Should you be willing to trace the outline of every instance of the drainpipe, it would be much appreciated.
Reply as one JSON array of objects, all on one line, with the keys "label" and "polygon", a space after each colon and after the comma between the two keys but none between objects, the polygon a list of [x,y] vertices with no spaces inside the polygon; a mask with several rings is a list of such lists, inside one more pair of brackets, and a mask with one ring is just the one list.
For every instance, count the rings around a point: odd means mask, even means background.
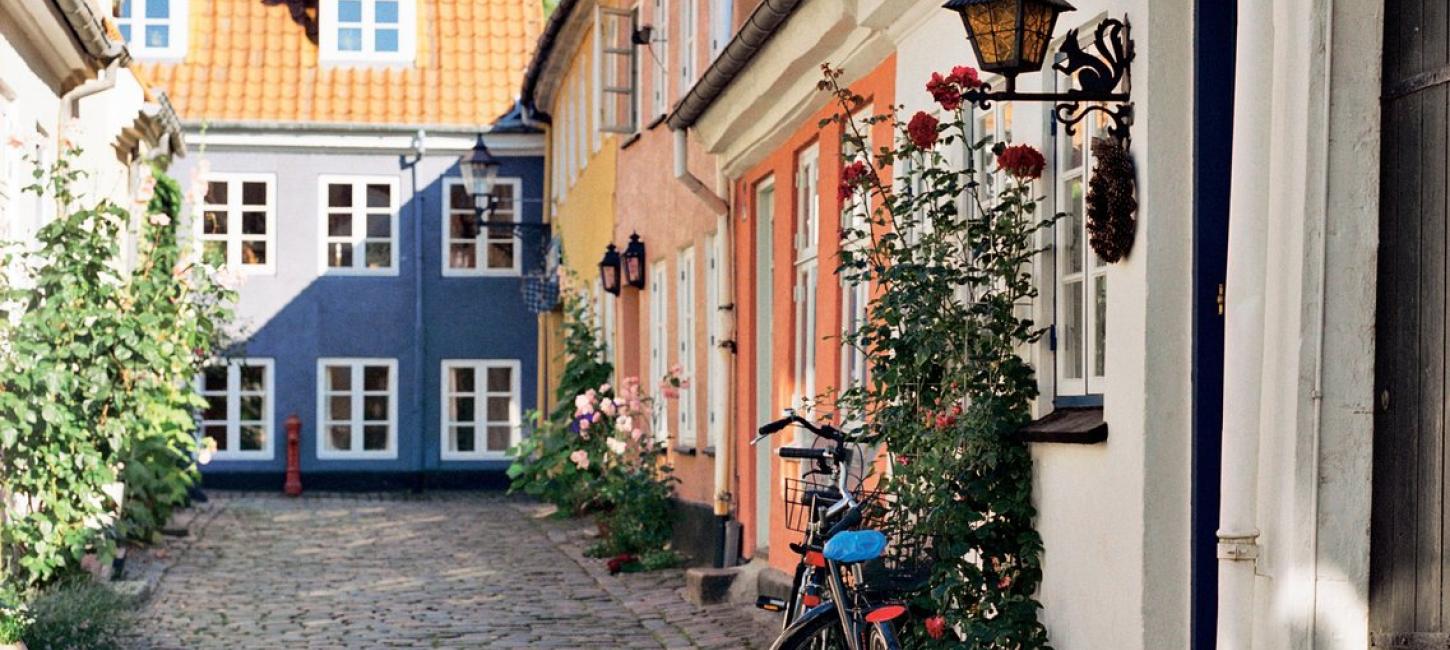
[{"label": "drainpipe", "polygon": [[65,94],[62,98],[63,113],[60,120],[63,125],[68,119],[76,119],[80,117],[79,106],[80,100],[112,89],[116,85],[118,77],[118,70],[121,66],[122,59],[113,57],[98,77],[84,83]]},{"label": "drainpipe", "polygon": [[[729,204],[688,170],[688,140],[687,129],[673,130],[674,177],[684,185],[716,214],[722,216],[727,225],[718,231],[725,240],[724,245],[728,246]],[[714,512],[723,522],[729,516],[731,498],[727,473],[732,447],[722,439],[715,449],[714,472],[715,491]],[[724,361],[728,364],[730,351],[717,347],[711,354],[725,355]],[[728,322],[718,321],[720,332],[730,331],[724,327]],[[730,250],[726,247],[727,255],[723,255],[716,263],[724,264]],[[723,298],[731,294],[723,286],[720,293]],[[710,317],[718,319],[726,318],[722,311]],[[729,272],[722,272],[723,277],[729,278]],[[727,415],[727,432],[729,431]]]},{"label": "drainpipe", "polygon": [[[414,408],[419,422],[426,422],[424,415],[425,402],[424,396],[426,357],[426,348],[424,324],[424,294],[425,284],[423,279],[425,268],[422,258],[423,248],[424,193],[420,189],[418,181],[418,168],[426,151],[426,132],[419,128],[412,141],[414,158],[410,166],[413,204],[414,204],[413,234],[414,244],[413,249],[415,298],[413,335],[415,360],[414,373]],[[420,493],[425,486],[426,466],[426,438],[420,427],[417,443],[418,478],[416,489]]]},{"label": "drainpipe", "polygon": [[1217,637],[1219,650],[1248,650],[1252,649],[1256,560],[1259,554],[1256,501],[1261,419],[1265,323],[1265,287],[1270,177],[1252,155],[1273,140],[1271,128],[1273,77],[1273,2],[1240,3],[1234,108],[1233,163],[1231,172],[1229,249],[1227,261],[1224,382],[1221,491],[1222,497],[1218,541],[1219,584]]},{"label": "drainpipe", "polygon": [[[714,467],[715,499],[715,514],[724,521],[730,516],[733,494],[730,483],[733,466],[733,442],[731,438],[734,388],[732,378],[735,352],[734,335],[734,320],[736,302],[733,297],[732,252],[731,220],[728,213],[718,219],[717,225],[719,253],[717,261],[721,286],[717,288],[722,303],[712,317],[717,320],[715,330],[721,333],[722,338],[711,352],[719,357],[719,362],[726,375],[725,402],[721,416],[723,420],[721,440],[717,441]],[[728,566],[734,559],[727,557],[724,564]]]}]

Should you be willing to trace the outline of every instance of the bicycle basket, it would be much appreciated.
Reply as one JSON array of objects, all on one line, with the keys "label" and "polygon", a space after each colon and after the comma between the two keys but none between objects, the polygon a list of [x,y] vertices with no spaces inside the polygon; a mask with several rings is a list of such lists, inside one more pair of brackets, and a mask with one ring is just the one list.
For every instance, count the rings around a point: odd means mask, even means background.
[{"label": "bicycle basket", "polygon": [[817,514],[823,514],[824,510],[840,500],[840,494],[834,485],[824,481],[807,479],[786,479],[784,489],[786,528],[792,532],[806,533],[812,520],[812,510],[818,510]]}]

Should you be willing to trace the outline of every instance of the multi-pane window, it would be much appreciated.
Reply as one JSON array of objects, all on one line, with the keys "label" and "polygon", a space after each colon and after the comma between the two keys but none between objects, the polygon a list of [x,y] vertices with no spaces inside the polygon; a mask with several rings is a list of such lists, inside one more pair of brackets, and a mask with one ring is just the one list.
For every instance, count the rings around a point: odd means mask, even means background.
[{"label": "multi-pane window", "polygon": [[976,160],[973,161],[977,174],[975,179],[979,184],[979,194],[984,202],[988,202],[995,195],[1005,181],[1004,173],[996,169],[992,146],[997,143],[1012,144],[1013,105],[1008,102],[995,103],[989,110],[975,110],[972,126],[973,136],[977,142],[985,142],[984,146],[975,152]]},{"label": "multi-pane window", "polygon": [[[649,326],[650,330],[649,369],[649,381],[647,385],[651,391],[656,391],[666,372],[667,336],[667,325],[666,321],[668,290],[665,260],[663,258],[650,262],[651,275],[649,283]],[[668,437],[668,420],[662,415],[663,409],[658,408],[653,410],[652,421],[652,429],[658,440],[665,441]]]},{"label": "multi-pane window", "polygon": [[123,39],[134,54],[145,57],[184,57],[188,26],[188,0],[122,0],[116,7],[116,23]]},{"label": "multi-pane window", "polygon": [[395,62],[410,61],[414,58],[416,21],[415,2],[411,0],[322,0],[320,7],[320,52],[324,60]]},{"label": "multi-pane window", "polygon": [[1079,124],[1074,135],[1059,127],[1056,136],[1056,184],[1057,212],[1061,214],[1055,234],[1056,298],[1055,340],[1056,344],[1057,394],[1065,396],[1102,394],[1105,384],[1106,368],[1107,266],[1088,246],[1085,215],[1085,192],[1094,162],[1090,143],[1105,135],[1105,125],[1098,119],[1088,119]]},{"label": "multi-pane window", "polygon": [[203,259],[209,263],[247,271],[270,272],[274,270],[275,218],[275,177],[271,174],[214,174],[207,178],[206,193],[203,199],[199,238],[201,242]]},{"label": "multi-pane window", "polygon": [[269,359],[229,359],[206,365],[197,379],[196,389],[206,403],[200,418],[200,437],[211,440],[215,447],[215,458],[222,460],[270,460],[273,456],[272,432],[273,414],[273,362]]},{"label": "multi-pane window", "polygon": [[442,459],[447,460],[502,458],[519,439],[521,427],[520,390],[520,362],[512,360],[444,360],[442,364]]},{"label": "multi-pane window", "polygon": [[323,459],[358,458],[396,458],[396,435],[397,363],[395,359],[320,359],[318,363],[318,457]]},{"label": "multi-pane window", "polygon": [[654,33],[658,35],[650,45],[652,57],[651,73],[651,117],[664,115],[668,110],[668,49],[669,19],[667,0],[652,0],[652,10]]},{"label": "multi-pane window", "polygon": [[600,78],[595,82],[599,92],[600,129],[609,132],[629,134],[638,130],[636,91],[638,83],[636,76],[636,50],[632,41],[637,21],[637,11],[606,7],[600,7],[598,16],[600,32],[598,57]]},{"label": "multi-pane window", "polygon": [[680,74],[680,92],[682,96],[692,87],[696,77],[696,57],[698,26],[698,0],[681,0],[681,32],[680,55],[681,59]]},{"label": "multi-pane window", "polygon": [[325,177],[321,179],[323,211],[323,256],[321,272],[331,274],[366,274],[395,275],[397,271],[398,180],[392,177]]},{"label": "multi-pane window", "polygon": [[485,223],[481,228],[474,213],[474,203],[466,185],[458,178],[446,180],[445,187],[447,201],[445,212],[444,247],[443,254],[446,261],[442,274],[450,276],[518,274],[521,270],[520,245],[512,225],[519,220],[518,197],[520,193],[520,181],[516,179],[498,179],[493,188],[494,208],[485,215]]},{"label": "multi-pane window", "polygon": [[[677,268],[678,281],[676,298],[677,316],[677,364],[680,369],[679,378],[693,384],[696,364],[695,327],[696,300],[695,283],[695,252],[693,247],[688,247],[679,252]],[[679,443],[684,444],[684,436],[694,434],[698,446],[699,431],[696,419],[697,401],[693,390],[682,391],[678,401],[678,427]]]},{"label": "multi-pane window", "polygon": [[722,440],[726,414],[726,376],[725,363],[721,356],[721,347],[724,342],[720,314],[722,307],[722,295],[724,251],[721,237],[716,233],[712,233],[706,238],[705,313],[707,328],[707,424],[708,446],[716,449]]},{"label": "multi-pane window", "polygon": [[813,145],[798,155],[795,174],[796,210],[794,311],[795,341],[794,349],[795,401],[814,400],[816,393],[817,286],[818,268],[817,252],[820,226],[819,170],[819,150]]}]

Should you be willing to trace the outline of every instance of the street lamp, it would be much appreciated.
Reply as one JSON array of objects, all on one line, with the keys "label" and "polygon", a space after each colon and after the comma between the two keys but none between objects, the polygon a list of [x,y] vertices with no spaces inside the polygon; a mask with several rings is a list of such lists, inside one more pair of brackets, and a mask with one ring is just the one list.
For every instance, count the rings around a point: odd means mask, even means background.
[{"label": "street lamp", "polygon": [[975,51],[980,69],[1011,78],[1022,72],[1034,72],[1040,70],[1060,12],[1076,10],[1064,0],[949,0],[943,7],[959,14]]},{"label": "street lamp", "polygon": [[1084,49],[1076,29],[1067,32],[1054,60],[1053,68],[1068,78],[1067,89],[1056,92],[1019,92],[1016,88],[1017,74],[1041,70],[1059,13],[1075,9],[1064,0],[948,0],[942,7],[959,15],[982,69],[1005,76],[1004,88],[996,91],[986,84],[961,90],[961,96],[964,102],[986,110],[994,102],[1022,101],[1053,102],[1052,116],[1072,135],[1078,123],[1095,111],[1106,116],[1113,122],[1108,132],[1122,143],[1127,141],[1133,117],[1129,78],[1130,64],[1135,54],[1127,19],[1105,18],[1096,25],[1091,53]]},{"label": "street lamp", "polygon": [[459,160],[460,170],[474,204],[475,215],[481,228],[484,220],[484,213],[489,212],[495,207],[494,186],[500,166],[499,160],[490,153],[484,140],[484,135],[480,133],[473,148]]},{"label": "street lamp", "polygon": [[636,233],[632,233],[627,246],[622,256],[623,260],[624,279],[627,284],[637,289],[642,289],[646,286],[645,273],[645,246]]},{"label": "street lamp", "polygon": [[620,294],[621,260],[615,245],[611,243],[607,247],[606,251],[599,265],[602,287],[604,291],[617,296]]}]

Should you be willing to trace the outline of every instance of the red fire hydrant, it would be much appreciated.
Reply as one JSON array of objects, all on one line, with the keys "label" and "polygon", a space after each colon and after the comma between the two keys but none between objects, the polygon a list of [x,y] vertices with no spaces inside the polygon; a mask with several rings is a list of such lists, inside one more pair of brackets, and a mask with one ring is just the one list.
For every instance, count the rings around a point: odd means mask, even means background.
[{"label": "red fire hydrant", "polygon": [[286,431],[287,451],[284,490],[285,495],[296,497],[302,494],[302,486],[300,478],[300,436],[301,420],[295,413],[288,416],[284,423]]}]

